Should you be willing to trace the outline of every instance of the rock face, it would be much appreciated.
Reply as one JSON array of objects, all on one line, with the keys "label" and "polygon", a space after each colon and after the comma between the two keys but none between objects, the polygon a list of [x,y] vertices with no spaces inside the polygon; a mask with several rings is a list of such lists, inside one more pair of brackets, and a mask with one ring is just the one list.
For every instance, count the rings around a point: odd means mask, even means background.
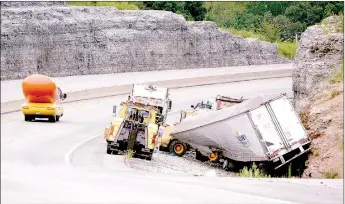
[{"label": "rock face", "polygon": [[188,22],[180,15],[162,11],[120,11],[110,7],[73,7],[58,3],[50,5],[27,2],[26,6],[18,7],[19,3],[2,3],[1,16],[1,80],[20,79],[34,73],[46,74],[52,77],[61,76],[96,74],[103,74],[121,72],[182,69],[263,64],[285,63],[290,62],[284,58],[277,56],[277,49],[276,45],[254,39],[244,39],[228,32],[220,31],[214,23],[208,22]]},{"label": "rock face", "polygon": [[309,27],[301,36],[297,52],[294,63],[293,80],[293,88],[294,92],[295,106],[298,111],[303,112],[310,104],[313,100],[313,96],[319,92],[325,89],[329,86],[329,79],[334,73],[336,69],[340,67],[341,60],[343,60],[343,43],[344,37],[342,32],[340,32],[341,20],[339,17],[330,17],[325,19],[322,24]]},{"label": "rock face", "polygon": [[19,2],[13,1],[2,1],[1,4],[1,8],[9,8],[28,7],[45,6],[66,6],[68,5],[64,2],[60,2],[46,1],[26,1]]}]

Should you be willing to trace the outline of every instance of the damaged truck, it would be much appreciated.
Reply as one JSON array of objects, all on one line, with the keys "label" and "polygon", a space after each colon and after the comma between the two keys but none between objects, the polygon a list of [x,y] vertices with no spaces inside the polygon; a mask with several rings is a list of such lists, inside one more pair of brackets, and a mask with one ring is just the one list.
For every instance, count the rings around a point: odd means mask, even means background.
[{"label": "damaged truck", "polygon": [[104,137],[107,143],[107,154],[116,154],[130,150],[134,152],[134,157],[138,157],[144,159],[151,160],[156,143],[159,126],[165,122],[168,113],[171,109],[172,103],[169,97],[169,90],[166,88],[143,84],[135,84],[132,89],[132,93],[129,97],[127,101],[121,103],[120,107],[114,106],[113,111],[115,117],[109,126],[105,128]]},{"label": "damaged truck", "polygon": [[285,165],[309,151],[311,139],[308,136],[300,120],[287,96],[283,94],[279,96],[262,95],[216,111],[211,111],[203,112],[188,118],[175,125],[172,135],[176,138],[191,145],[195,149],[210,160],[222,164],[224,169],[237,170],[243,166],[243,164],[255,162],[267,166],[274,171]]}]

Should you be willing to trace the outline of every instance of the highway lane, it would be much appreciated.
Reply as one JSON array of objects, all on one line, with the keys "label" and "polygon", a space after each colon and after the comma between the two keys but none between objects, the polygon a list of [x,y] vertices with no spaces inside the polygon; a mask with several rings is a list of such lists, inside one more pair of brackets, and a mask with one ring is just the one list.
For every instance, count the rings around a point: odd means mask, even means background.
[{"label": "highway lane", "polygon": [[[100,139],[105,126],[109,123],[112,115],[112,105],[120,103],[127,96],[119,96],[73,103],[65,105],[65,114],[57,124],[42,122],[24,122],[21,113],[2,115],[1,122],[1,180],[2,190],[1,203],[123,203],[340,203],[342,199],[342,188],[336,185],[310,185],[280,181],[260,181],[251,179],[225,178],[214,178],[180,177],[169,175],[154,175],[135,171],[126,166],[121,156],[106,155]],[[236,97],[251,97],[259,93],[279,93],[291,91],[291,78],[265,80],[178,89],[172,90],[171,95],[173,102],[173,112],[182,108],[186,108],[202,99],[213,97],[218,94],[228,95]]]},{"label": "highway lane", "polygon": [[[192,69],[180,70],[157,71],[141,72],[117,73],[113,74],[93,75],[72,76],[64,77],[54,77],[52,78],[62,90],[64,92],[71,92],[97,88],[108,87],[138,83],[160,81],[178,79],[201,77],[224,75],[228,74],[256,72],[280,70],[288,70],[292,71],[293,64],[282,64],[260,65],[241,66],[233,67],[211,68]],[[22,80],[8,80],[6,81],[1,81],[1,103],[16,100],[24,99],[21,88]]]}]

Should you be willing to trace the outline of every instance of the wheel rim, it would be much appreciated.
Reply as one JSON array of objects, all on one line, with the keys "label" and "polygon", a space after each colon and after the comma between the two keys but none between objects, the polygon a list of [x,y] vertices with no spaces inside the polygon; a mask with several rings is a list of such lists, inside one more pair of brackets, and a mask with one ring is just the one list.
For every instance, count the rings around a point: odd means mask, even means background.
[{"label": "wheel rim", "polygon": [[174,152],[178,154],[182,153],[184,150],[184,148],[182,144],[176,144],[174,147]]},{"label": "wheel rim", "polygon": [[209,159],[212,161],[214,161],[218,159],[218,153],[217,152],[213,152],[209,154]]}]

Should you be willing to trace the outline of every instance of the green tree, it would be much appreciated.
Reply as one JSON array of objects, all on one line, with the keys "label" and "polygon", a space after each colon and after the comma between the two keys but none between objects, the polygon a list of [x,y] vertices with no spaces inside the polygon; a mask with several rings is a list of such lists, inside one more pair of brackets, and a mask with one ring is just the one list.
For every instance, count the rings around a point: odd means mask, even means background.
[{"label": "green tree", "polygon": [[275,16],[281,15],[285,13],[286,8],[290,6],[293,3],[291,2],[278,2],[280,1],[272,2],[263,1],[259,2],[248,2],[246,5],[247,10],[248,8],[248,12],[253,13],[253,14],[262,16],[267,12],[271,12],[272,15]]},{"label": "green tree", "polygon": [[261,25],[261,33],[266,36],[267,39],[271,42],[275,42],[279,40],[280,38],[280,30],[277,26],[266,21],[263,21]]},{"label": "green tree", "polygon": [[265,12],[263,17],[263,21],[265,21],[269,23],[273,23],[273,16],[271,12],[269,11],[267,12]]},{"label": "green tree", "polygon": [[184,10],[189,12],[189,13],[193,18],[193,19],[197,21],[201,21],[204,20],[207,11],[205,7],[204,6],[204,2],[196,1],[187,1],[189,2],[185,2],[184,9]]},{"label": "green tree", "polygon": [[247,30],[257,31],[260,29],[261,21],[262,17],[251,13],[248,13],[240,14],[239,13],[235,15],[235,23],[234,28],[238,29],[242,29]]},{"label": "green tree", "polygon": [[155,2],[153,1],[149,1],[147,2],[143,2],[144,9],[149,10],[161,10],[170,11],[174,13],[182,14],[186,19],[200,21],[204,19],[207,11],[205,7],[204,6],[204,2],[184,2],[174,1],[170,2],[166,1],[166,2],[159,1]]},{"label": "green tree", "polygon": [[219,26],[223,26],[229,28],[234,28],[236,24],[236,21],[235,16],[240,13],[240,14],[247,13],[247,10],[245,6],[245,2],[205,2],[205,6],[207,10],[206,17],[205,15],[205,20],[212,21],[216,22]]}]

